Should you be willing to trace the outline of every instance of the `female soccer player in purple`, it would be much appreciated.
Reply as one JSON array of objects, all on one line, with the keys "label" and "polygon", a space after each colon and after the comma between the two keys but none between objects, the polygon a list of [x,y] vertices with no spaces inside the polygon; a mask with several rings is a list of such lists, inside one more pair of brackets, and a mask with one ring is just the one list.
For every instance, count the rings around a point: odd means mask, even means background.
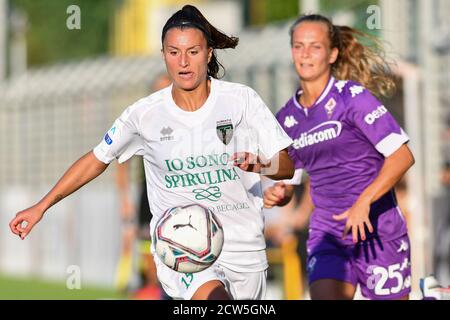
[{"label": "female soccer player in purple", "polygon": [[265,207],[287,204],[292,196],[293,184],[299,183],[300,172],[303,168],[309,174],[311,183],[311,196],[315,207],[311,219],[308,243],[308,273],[311,299],[353,299],[358,284],[364,297],[371,299],[408,299],[411,285],[410,249],[405,220],[397,204],[393,187],[414,163],[414,158],[406,144],[409,139],[386,108],[375,96],[388,95],[395,87],[387,65],[379,52],[370,47],[362,45],[356,38],[366,36],[350,27],[333,25],[329,19],[320,15],[307,15],[299,18],[290,29],[293,62],[300,79],[300,89],[277,114],[277,119],[294,142],[288,150],[297,170],[293,180],[288,183],[279,182],[265,191]]}]

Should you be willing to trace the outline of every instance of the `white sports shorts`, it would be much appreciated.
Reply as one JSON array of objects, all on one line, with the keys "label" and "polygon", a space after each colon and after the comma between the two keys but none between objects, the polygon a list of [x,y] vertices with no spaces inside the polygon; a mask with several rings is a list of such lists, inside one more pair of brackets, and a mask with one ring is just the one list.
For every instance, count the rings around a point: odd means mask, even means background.
[{"label": "white sports shorts", "polygon": [[214,280],[220,280],[224,285],[226,290],[233,300],[261,300],[265,299],[266,287],[267,270],[255,272],[236,272],[229,269],[222,265],[217,261],[210,267],[202,271],[195,273],[180,273],[173,270],[166,266],[159,258],[155,253],[154,258],[157,270],[157,276],[165,292],[172,298],[178,300],[190,300],[197,290],[206,282]]}]

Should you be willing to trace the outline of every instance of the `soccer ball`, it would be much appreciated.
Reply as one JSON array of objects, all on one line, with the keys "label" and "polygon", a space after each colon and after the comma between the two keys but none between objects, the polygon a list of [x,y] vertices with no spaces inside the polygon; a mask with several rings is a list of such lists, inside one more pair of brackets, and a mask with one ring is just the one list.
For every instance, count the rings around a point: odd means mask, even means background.
[{"label": "soccer ball", "polygon": [[183,273],[194,273],[204,270],[215,262],[221,252],[224,239],[222,226],[218,219],[209,209],[197,204],[171,208],[166,211],[158,222],[156,226],[154,238],[156,251],[158,256],[167,266],[176,271]]}]

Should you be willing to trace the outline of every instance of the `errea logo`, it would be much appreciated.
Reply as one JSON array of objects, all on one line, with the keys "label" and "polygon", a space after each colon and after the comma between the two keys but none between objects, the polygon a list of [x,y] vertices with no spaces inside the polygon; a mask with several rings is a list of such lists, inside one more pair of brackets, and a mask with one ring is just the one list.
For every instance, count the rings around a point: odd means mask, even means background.
[{"label": "errea logo", "polygon": [[389,111],[382,105],[372,112],[368,114],[364,117],[364,120],[367,124],[372,125],[377,119],[381,117]]},{"label": "errea logo", "polygon": [[160,141],[169,141],[174,140],[174,136],[171,134],[173,133],[173,129],[169,127],[163,127],[160,132],[161,134]]}]

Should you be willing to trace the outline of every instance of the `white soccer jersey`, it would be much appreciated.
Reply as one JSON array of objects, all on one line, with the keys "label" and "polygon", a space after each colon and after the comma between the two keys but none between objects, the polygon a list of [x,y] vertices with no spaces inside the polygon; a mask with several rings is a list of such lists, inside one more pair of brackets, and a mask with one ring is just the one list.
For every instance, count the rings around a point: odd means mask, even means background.
[{"label": "white soccer jersey", "polygon": [[[265,260],[265,241],[263,233],[264,222],[261,211],[263,203],[259,174],[245,172],[232,165],[231,156],[236,152],[250,152],[270,159],[278,152],[290,145],[292,141],[283,130],[273,115],[256,92],[244,85],[211,79],[211,92],[204,105],[194,112],[185,111],[178,107],[173,100],[170,86],[138,101],[126,109],[109,130],[102,141],[94,150],[96,157],[104,163],[109,163],[117,158],[122,163],[135,154],[143,156],[150,208],[153,216],[150,227],[153,234],[156,223],[167,208],[197,203],[210,208],[218,217],[223,224],[225,238],[223,251],[219,259],[231,269],[238,271],[261,269],[268,264]],[[235,253],[247,252],[260,252],[254,256]]]}]

